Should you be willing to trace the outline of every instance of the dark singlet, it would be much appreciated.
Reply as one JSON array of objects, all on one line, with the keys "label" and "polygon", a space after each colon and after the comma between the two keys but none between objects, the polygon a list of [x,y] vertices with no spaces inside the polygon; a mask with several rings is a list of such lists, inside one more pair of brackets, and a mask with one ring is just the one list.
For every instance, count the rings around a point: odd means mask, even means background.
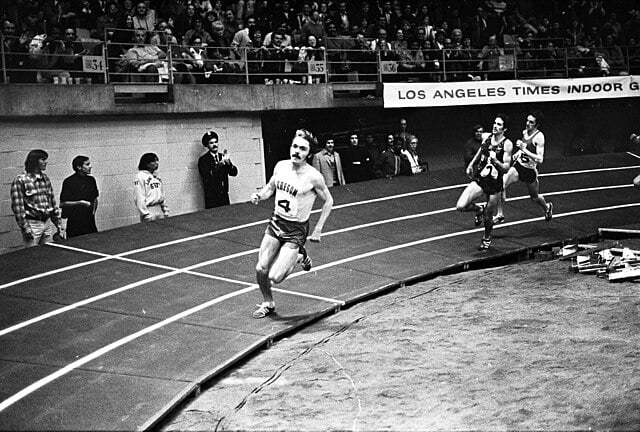
[{"label": "dark singlet", "polygon": [[504,154],[504,143],[507,138],[503,137],[501,141],[494,145],[492,143],[493,134],[490,134],[481,144],[480,158],[476,166],[476,174],[474,181],[479,184],[485,193],[491,195],[499,192],[503,190],[503,173],[495,166],[489,162],[489,152],[493,150],[496,154],[496,159],[502,162]]}]

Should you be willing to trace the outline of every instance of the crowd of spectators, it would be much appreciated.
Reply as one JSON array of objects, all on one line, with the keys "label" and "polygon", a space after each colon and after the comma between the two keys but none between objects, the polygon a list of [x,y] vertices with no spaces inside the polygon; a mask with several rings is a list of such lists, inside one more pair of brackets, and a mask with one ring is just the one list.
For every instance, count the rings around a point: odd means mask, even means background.
[{"label": "crowd of spectators", "polygon": [[[307,81],[307,61],[327,59],[330,77],[335,81],[378,77],[378,61],[390,62],[397,79],[436,80],[495,79],[513,77],[514,61],[520,75],[528,76],[569,76],[573,77],[636,73],[640,70],[640,0],[450,0],[375,0],[354,2],[322,0],[5,0],[0,5],[6,70],[24,69],[73,71],[80,68],[78,57],[87,53],[91,45],[77,43],[78,38],[106,43],[111,71],[125,75],[141,73],[157,80],[169,48],[179,82],[244,82],[242,49],[246,51],[252,83],[271,83],[285,71],[292,82]],[[24,80],[25,74],[14,74],[17,81]],[[142,45],[154,45],[158,50],[146,48]]]}]

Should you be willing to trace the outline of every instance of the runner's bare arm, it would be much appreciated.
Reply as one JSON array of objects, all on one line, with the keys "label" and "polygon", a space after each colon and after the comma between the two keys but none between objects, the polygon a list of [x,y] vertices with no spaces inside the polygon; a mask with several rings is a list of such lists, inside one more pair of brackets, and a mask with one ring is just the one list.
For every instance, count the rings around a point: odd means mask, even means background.
[{"label": "runner's bare arm", "polygon": [[471,177],[473,174],[473,168],[476,164],[480,157],[481,151],[482,151],[482,147],[480,147],[466,168],[466,172],[467,176]]},{"label": "runner's bare arm", "polygon": [[500,161],[495,158],[492,162],[496,166],[504,173],[508,171],[511,166],[512,153],[513,149],[513,144],[510,139],[506,139],[504,143],[504,152],[502,161]]},{"label": "runner's bare arm", "polygon": [[321,234],[324,225],[332,209],[333,203],[333,198],[324,180],[324,178],[319,172],[313,177],[312,183],[317,194],[324,202],[322,207],[320,216],[309,239],[311,242],[320,242]]},{"label": "runner's bare arm", "polygon": [[258,192],[251,193],[250,202],[256,206],[259,202],[259,201],[264,200],[268,198],[273,194],[275,190],[275,185],[274,178],[277,168],[278,170],[278,164],[274,169],[274,173],[267,184]]},{"label": "runner's bare arm", "polygon": [[536,143],[536,153],[531,152],[526,148],[526,144],[520,139],[517,140],[517,145],[521,152],[523,153],[538,164],[542,164],[544,159],[544,150],[545,142],[544,135],[540,133],[533,139],[539,138]]}]

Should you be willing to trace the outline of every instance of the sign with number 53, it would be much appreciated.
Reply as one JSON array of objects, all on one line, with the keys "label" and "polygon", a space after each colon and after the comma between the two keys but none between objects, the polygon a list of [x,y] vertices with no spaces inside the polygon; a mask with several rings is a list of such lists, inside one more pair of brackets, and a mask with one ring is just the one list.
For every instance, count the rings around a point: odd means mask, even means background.
[{"label": "sign with number 53", "polygon": [[83,72],[96,73],[104,73],[105,67],[104,58],[100,56],[83,56],[82,59],[83,68]]}]

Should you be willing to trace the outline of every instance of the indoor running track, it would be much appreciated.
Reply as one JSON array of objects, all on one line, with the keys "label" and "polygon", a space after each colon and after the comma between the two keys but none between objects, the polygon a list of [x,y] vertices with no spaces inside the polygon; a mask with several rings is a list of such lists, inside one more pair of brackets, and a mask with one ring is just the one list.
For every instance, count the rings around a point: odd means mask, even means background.
[{"label": "indoor running track", "polygon": [[[555,204],[553,221],[544,222],[541,210],[525,196],[525,188],[517,183],[509,191],[505,223],[496,227],[491,251],[477,252],[483,229],[473,225],[473,213],[456,213],[454,204],[467,181],[460,169],[349,185],[331,189],[335,203],[320,244],[307,244],[315,266],[311,272],[297,271],[276,289],[277,314],[259,321],[250,317],[261,297],[254,281],[257,250],[273,205],[271,200],[256,206],[247,203],[130,226],[0,256],[0,429],[148,429],[208,379],[270,344],[273,339],[366,298],[423,277],[485,265],[490,260],[596,234],[599,227],[619,227],[640,223],[640,194],[630,183],[640,171],[640,157],[629,153],[577,157],[545,161],[540,190]],[[312,226],[319,214],[313,211]]]}]

